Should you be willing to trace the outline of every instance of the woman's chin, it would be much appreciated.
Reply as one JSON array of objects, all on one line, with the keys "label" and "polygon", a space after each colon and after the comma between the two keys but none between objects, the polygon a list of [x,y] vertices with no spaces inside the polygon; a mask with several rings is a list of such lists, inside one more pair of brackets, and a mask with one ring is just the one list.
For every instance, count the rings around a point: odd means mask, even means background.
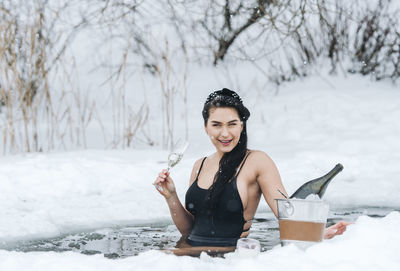
[{"label": "woman's chin", "polygon": [[219,146],[218,150],[221,152],[226,153],[230,152],[232,151],[234,147],[233,144],[231,144],[227,146]]}]

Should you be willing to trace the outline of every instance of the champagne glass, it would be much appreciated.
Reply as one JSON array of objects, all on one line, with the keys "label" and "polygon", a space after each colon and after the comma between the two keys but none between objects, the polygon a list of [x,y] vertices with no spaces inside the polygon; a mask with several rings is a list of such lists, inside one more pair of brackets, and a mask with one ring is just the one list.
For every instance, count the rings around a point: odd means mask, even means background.
[{"label": "champagne glass", "polygon": [[184,153],[189,145],[189,143],[185,140],[181,140],[179,139],[174,146],[173,150],[172,150],[168,156],[168,166],[167,171],[169,174],[170,169],[179,163],[182,158]]},{"label": "champagne glass", "polygon": [[[176,166],[181,160],[183,156],[184,153],[189,145],[188,141],[179,139],[175,144],[168,156],[168,162],[167,173],[169,173],[172,167]],[[163,191],[163,188],[159,185],[157,185],[157,189],[161,191]]]},{"label": "champagne glass", "polygon": [[257,240],[250,238],[240,238],[237,242],[236,251],[239,255],[246,256],[254,256],[260,253],[261,247],[260,242]]}]

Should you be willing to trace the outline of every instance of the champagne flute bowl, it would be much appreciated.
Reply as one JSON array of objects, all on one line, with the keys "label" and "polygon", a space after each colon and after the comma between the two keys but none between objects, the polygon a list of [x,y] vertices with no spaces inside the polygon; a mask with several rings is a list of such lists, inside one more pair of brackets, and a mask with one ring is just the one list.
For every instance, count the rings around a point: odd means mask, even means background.
[{"label": "champagne flute bowl", "polygon": [[[167,173],[169,173],[171,169],[175,166],[180,162],[182,158],[184,153],[188,147],[189,145],[188,141],[179,139],[174,145],[174,146],[168,156],[168,162]],[[163,191],[163,189],[160,185],[156,185],[157,189],[161,191]]]},{"label": "champagne flute bowl", "polygon": [[185,140],[178,140],[173,149],[168,156],[168,165],[167,172],[169,173],[172,167],[176,166],[180,161],[182,158],[184,153],[189,145],[189,143]]}]

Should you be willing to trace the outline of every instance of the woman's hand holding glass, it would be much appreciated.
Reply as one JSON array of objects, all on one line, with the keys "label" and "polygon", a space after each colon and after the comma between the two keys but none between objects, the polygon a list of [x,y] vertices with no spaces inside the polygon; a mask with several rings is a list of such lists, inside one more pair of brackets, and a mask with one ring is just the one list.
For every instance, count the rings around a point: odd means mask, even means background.
[{"label": "woman's hand holding glass", "polygon": [[185,140],[178,139],[173,149],[170,153],[168,157],[168,169],[165,169],[161,172],[159,174],[156,180],[153,184],[154,184],[157,190],[162,195],[167,199],[171,197],[172,195],[176,194],[175,186],[172,179],[169,176],[171,168],[178,164],[182,158],[184,153],[188,147],[189,143]]},{"label": "woman's hand holding glass", "polygon": [[158,175],[154,183],[153,183],[155,186],[158,192],[162,195],[167,199],[176,194],[176,191],[174,183],[172,179],[169,175],[169,172],[165,169],[164,168]]}]

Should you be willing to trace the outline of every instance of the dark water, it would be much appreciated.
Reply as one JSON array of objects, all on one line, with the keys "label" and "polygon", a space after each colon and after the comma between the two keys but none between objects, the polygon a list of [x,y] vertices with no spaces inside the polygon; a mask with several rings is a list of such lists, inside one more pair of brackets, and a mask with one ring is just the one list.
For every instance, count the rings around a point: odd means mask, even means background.
[{"label": "dark water", "polygon": [[[25,252],[36,251],[54,251],[58,252],[67,251],[73,251],[89,255],[98,254],[102,254],[106,257],[111,258],[116,258],[132,256],[144,251],[166,249],[175,247],[177,242],[181,237],[175,226],[167,223],[159,223],[142,226],[128,226],[124,227],[100,229],[92,232],[84,232],[42,240],[29,240],[12,244],[6,244],[0,245],[0,249]],[[278,222],[272,213],[262,213],[255,216],[249,237],[259,240],[263,251],[268,250],[279,244],[279,235]],[[373,217],[381,217],[385,216],[392,211],[400,211],[400,209],[375,207],[359,207],[355,208],[343,208],[331,211],[328,220],[327,227],[341,220],[352,222],[362,215],[367,215]]]}]

